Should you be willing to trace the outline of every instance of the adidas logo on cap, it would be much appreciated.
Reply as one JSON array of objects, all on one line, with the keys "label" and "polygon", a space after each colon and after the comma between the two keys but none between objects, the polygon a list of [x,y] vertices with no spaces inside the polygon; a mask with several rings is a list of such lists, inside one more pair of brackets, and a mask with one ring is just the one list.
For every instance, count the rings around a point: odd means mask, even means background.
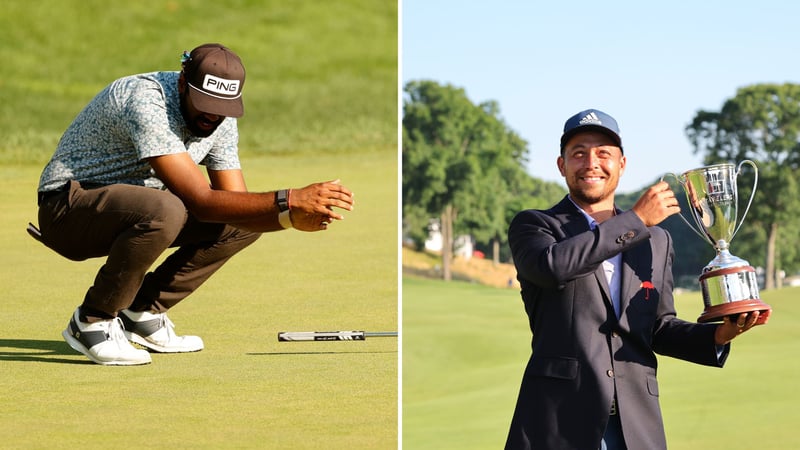
[{"label": "adidas logo on cap", "polygon": [[602,122],[599,118],[595,113],[596,112],[591,112],[585,116],[579,121],[579,125],[583,125],[592,124],[600,125],[603,123]]}]

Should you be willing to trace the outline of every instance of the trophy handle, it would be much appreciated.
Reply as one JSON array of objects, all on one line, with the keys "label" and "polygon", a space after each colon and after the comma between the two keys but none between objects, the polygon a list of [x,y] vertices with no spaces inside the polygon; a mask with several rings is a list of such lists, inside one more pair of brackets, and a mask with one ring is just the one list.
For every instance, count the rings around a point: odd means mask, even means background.
[{"label": "trophy handle", "polygon": [[[678,215],[690,229],[696,233],[700,238],[714,246],[717,245],[708,236],[702,233],[693,225],[686,219],[681,210]],[[684,183],[679,176],[673,173],[667,173],[662,176],[660,181],[664,181],[667,176],[672,176],[684,190],[687,190]]]},{"label": "trophy handle", "polygon": [[753,168],[754,172],[754,179],[753,186],[750,197],[745,210],[738,225],[731,236],[731,241],[736,234],[743,223],[746,216],[749,210],[755,194],[757,186],[758,178],[758,169],[756,165],[753,161],[749,160],[742,160],[737,167],[736,175],[737,179],[740,173],[743,164],[748,164]]}]

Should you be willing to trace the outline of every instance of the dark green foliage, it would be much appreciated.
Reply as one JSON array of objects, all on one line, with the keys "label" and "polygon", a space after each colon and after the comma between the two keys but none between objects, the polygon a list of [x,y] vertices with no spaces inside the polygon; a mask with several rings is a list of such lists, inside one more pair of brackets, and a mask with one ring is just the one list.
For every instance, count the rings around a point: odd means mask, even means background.
[{"label": "dark green foliage", "polygon": [[402,147],[404,228],[409,236],[419,244],[426,236],[430,218],[439,218],[449,205],[454,211],[453,230],[458,234],[468,234],[474,237],[479,248],[493,251],[504,247],[507,227],[514,214],[523,209],[547,207],[562,197],[566,192],[554,183],[545,183],[526,175],[524,168],[528,152],[528,144],[502,120],[498,103],[491,101],[475,105],[463,89],[430,81],[413,81],[406,84],[403,118],[403,142]]},{"label": "dark green foliage", "polygon": [[[800,186],[797,181],[800,176],[800,84],[759,84],[740,88],[734,97],[727,100],[720,111],[699,111],[685,130],[697,153],[705,154],[706,164],[725,162],[737,163],[746,159],[753,160],[758,166],[758,185],[753,205],[740,232],[730,245],[732,253],[749,260],[751,264],[766,267],[766,288],[775,287],[776,277],[781,271],[796,272],[800,266],[800,257],[796,249],[796,232],[800,226]],[[739,178],[740,219],[754,182],[754,172],[745,165]]]}]

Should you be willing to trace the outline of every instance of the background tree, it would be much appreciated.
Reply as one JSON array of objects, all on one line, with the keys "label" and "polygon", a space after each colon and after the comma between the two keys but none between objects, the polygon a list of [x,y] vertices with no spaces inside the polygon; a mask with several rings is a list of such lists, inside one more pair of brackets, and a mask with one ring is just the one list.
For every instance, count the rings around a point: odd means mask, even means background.
[{"label": "background tree", "polygon": [[[507,223],[503,223],[507,206],[512,199],[516,188],[524,183],[524,161],[527,154],[527,143],[507,127],[499,116],[499,108],[495,101],[476,105],[471,102],[463,89],[430,81],[411,81],[405,87],[402,154],[403,172],[402,192],[404,228],[417,243],[424,242],[430,218],[439,217],[442,236],[442,273],[445,280],[451,279],[450,267],[455,232],[469,233],[498,243],[504,239]],[[458,221],[463,212],[466,219]]]},{"label": "background tree", "polygon": [[[704,153],[704,163],[737,162],[746,159],[754,160],[759,168],[757,193],[740,235],[746,235],[751,239],[734,239],[733,252],[737,256],[762,254],[765,267],[765,288],[770,289],[776,287],[776,275],[782,267],[794,270],[798,265],[796,251],[778,254],[778,247],[783,248],[782,243],[793,244],[795,237],[781,239],[780,229],[797,230],[800,207],[797,178],[800,174],[800,85],[787,83],[783,84],[761,84],[740,88],[734,97],[726,101],[719,112],[701,110],[697,112],[691,124],[686,127],[686,133],[696,152]],[[750,194],[753,178],[751,171],[743,169],[739,178],[740,198],[746,201]],[[763,251],[759,252],[752,246],[759,242]],[[765,240],[757,241],[761,235]]]},{"label": "background tree", "polygon": [[462,220],[458,221],[456,229],[460,232],[473,236],[477,243],[486,243],[490,245],[493,262],[499,264],[501,246],[506,242],[508,225],[507,212],[510,204],[524,192],[525,183],[529,178],[524,169],[527,152],[527,142],[509,128],[499,117],[499,107],[496,102],[490,101],[482,104],[481,108],[485,113],[481,118],[482,138],[475,142],[475,154],[478,164],[478,170],[473,173],[473,180],[468,186],[463,203]]}]

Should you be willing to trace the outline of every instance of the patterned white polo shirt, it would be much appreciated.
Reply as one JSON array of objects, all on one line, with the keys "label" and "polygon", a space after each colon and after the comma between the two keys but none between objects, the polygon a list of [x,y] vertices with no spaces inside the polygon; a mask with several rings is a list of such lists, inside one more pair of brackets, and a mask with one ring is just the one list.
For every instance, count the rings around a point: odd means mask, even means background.
[{"label": "patterned white polo shirt", "polygon": [[178,87],[179,72],[154,72],[125,77],[114,81],[96,96],[78,115],[63,135],[52,158],[43,171],[38,188],[40,192],[56,190],[71,180],[99,184],[131,184],[163,189],[164,185],[155,175],[146,159],[150,157],[187,152],[195,162],[213,170],[239,169],[238,144],[238,131],[236,118],[227,117],[210,137],[200,138],[191,135],[181,114]]}]

